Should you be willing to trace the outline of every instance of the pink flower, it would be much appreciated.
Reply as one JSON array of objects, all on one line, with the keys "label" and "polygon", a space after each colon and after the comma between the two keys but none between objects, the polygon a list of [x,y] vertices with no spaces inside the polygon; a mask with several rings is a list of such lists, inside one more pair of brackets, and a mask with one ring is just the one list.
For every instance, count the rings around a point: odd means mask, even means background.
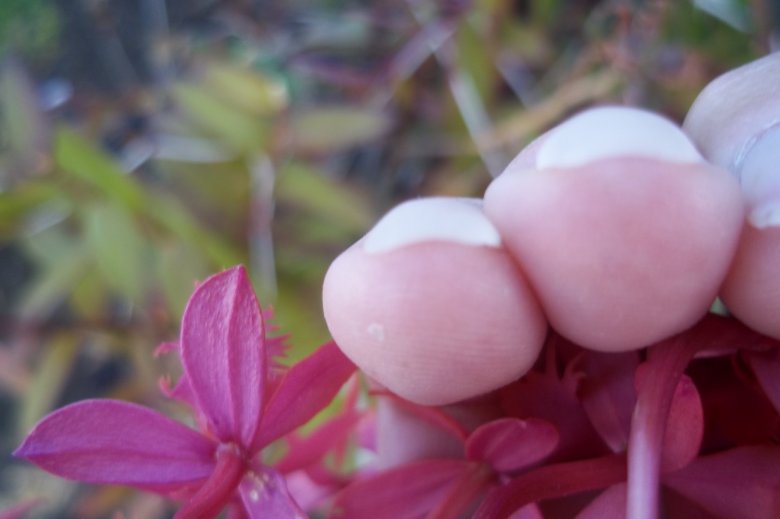
[{"label": "pink flower", "polygon": [[[396,410],[379,423],[387,437],[408,445],[400,452],[390,452],[391,468],[359,478],[336,495],[331,517],[342,519],[369,517],[401,519],[472,517],[479,519],[575,517],[579,519],[656,518],[662,509],[669,517],[777,518],[780,511],[780,449],[776,440],[780,394],[780,344],[753,331],[733,319],[709,315],[692,328],[642,351],[606,354],[586,350],[551,332],[539,364],[521,379],[471,403],[441,408],[424,407],[384,393]],[[452,444],[453,437],[463,448],[458,452],[440,446]]]},{"label": "pink flower", "polygon": [[[359,519],[367,516],[376,519],[394,519],[426,516],[430,519],[443,519],[460,516],[472,509],[486,491],[503,481],[509,480],[512,474],[534,465],[554,451],[558,443],[558,432],[552,424],[540,419],[502,418],[485,423],[470,433],[440,410],[415,405],[390,394],[386,396],[421,419],[441,428],[462,443],[462,457],[454,459],[448,458],[426,459],[400,465],[358,480],[336,495],[331,517],[342,519]],[[537,509],[533,506],[524,508],[524,513],[531,514]]]},{"label": "pink flower", "polygon": [[283,473],[262,463],[261,449],[304,424],[328,404],[355,368],[331,342],[280,375],[272,365],[269,349],[275,344],[266,338],[262,313],[243,267],[236,267],[209,278],[194,291],[183,316],[179,346],[184,373],[172,394],[192,405],[201,430],[195,431],[150,409],[135,404],[113,400],[90,400],[79,402],[53,412],[38,423],[14,454],[62,477],[92,483],[126,485],[186,501],[175,516],[179,518],[212,518],[228,505],[234,517],[306,517],[288,491]]}]

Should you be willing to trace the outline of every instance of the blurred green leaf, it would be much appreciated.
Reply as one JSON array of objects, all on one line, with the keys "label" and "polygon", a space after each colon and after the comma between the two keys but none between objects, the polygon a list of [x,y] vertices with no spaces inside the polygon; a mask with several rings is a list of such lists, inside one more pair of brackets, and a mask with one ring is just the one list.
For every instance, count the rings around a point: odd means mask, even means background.
[{"label": "blurred green leaf", "polygon": [[172,243],[158,249],[157,276],[161,283],[161,288],[166,300],[168,308],[174,318],[178,320],[181,316],[187,301],[193,290],[196,282],[203,280],[212,273],[208,262],[192,247],[182,243]]},{"label": "blurred green leaf", "polygon": [[329,334],[322,315],[320,300],[320,287],[305,286],[300,279],[280,276],[279,282],[280,290],[274,306],[274,323],[280,327],[279,333],[291,335],[288,341],[291,347],[288,351],[289,363],[293,363],[307,355],[329,339]]},{"label": "blurred green leaf", "polygon": [[77,352],[77,339],[74,335],[62,333],[55,336],[43,346],[42,355],[34,372],[31,385],[24,393],[21,409],[21,418],[17,424],[19,436],[25,435],[40,418],[54,407],[60,397],[64,383],[71,371]]},{"label": "blurred green leaf", "polygon": [[15,187],[12,191],[0,192],[0,232],[5,238],[18,234],[26,224],[30,224],[38,210],[55,209],[65,213],[71,204],[66,200],[65,195],[58,186],[48,181],[39,181],[21,184]]},{"label": "blurred green leaf", "polygon": [[209,222],[210,228],[224,239],[239,241],[245,238],[247,216],[249,211],[250,191],[250,180],[246,162],[241,159],[227,162],[208,164],[186,164],[174,162],[160,163],[157,173],[166,186],[165,192],[173,195],[180,200],[185,200],[189,211]]},{"label": "blurred green leaf", "polygon": [[232,106],[203,86],[190,83],[179,83],[172,88],[172,94],[175,100],[190,120],[211,136],[224,142],[234,150],[242,154],[246,154],[263,148],[266,143],[266,126],[260,118]]},{"label": "blurred green leaf", "polygon": [[146,242],[135,222],[121,206],[105,204],[94,204],[84,210],[85,230],[85,239],[95,260],[98,272],[109,286],[132,302],[141,304],[145,292],[146,280],[144,266],[146,262]]},{"label": "blurred green leaf", "polygon": [[184,206],[175,198],[168,195],[146,191],[134,178],[124,174],[117,164],[104,154],[95,149],[93,145],[70,130],[63,129],[58,132],[56,144],[56,153],[57,161],[65,171],[91,185],[125,208],[132,210],[136,214],[145,216],[176,236],[198,246],[213,261],[218,265],[228,266],[240,262],[241,254],[231,245],[209,231],[193,218]]},{"label": "blurred green leaf", "polygon": [[28,287],[17,309],[17,315],[23,321],[42,322],[67,298],[81,278],[88,270],[92,262],[89,251],[78,242],[74,242],[73,238],[64,233],[61,225],[25,237],[22,243],[26,252],[38,266],[38,274]]},{"label": "blurred green leaf", "polygon": [[194,246],[219,267],[227,267],[245,262],[246,255],[239,249],[215,233],[210,231],[192,217],[183,205],[174,197],[158,193],[149,193],[149,202],[155,210],[149,212],[149,217],[177,237],[189,243]]},{"label": "blurred green leaf", "polygon": [[83,275],[79,278],[79,282],[74,286],[69,298],[69,305],[74,314],[85,320],[90,320],[95,322],[99,322],[106,319],[108,313],[111,312],[112,307],[109,300],[111,295],[106,289],[107,285],[102,276],[94,275]]},{"label": "blurred green leaf", "polygon": [[669,11],[664,18],[662,28],[665,38],[683,45],[692,51],[697,51],[708,57],[722,70],[742,64],[756,57],[756,50],[752,40],[730,26],[725,26],[722,22],[696,7],[693,2],[681,2],[676,9]]},{"label": "blurred green leaf", "polygon": [[219,98],[236,107],[261,116],[274,114],[282,109],[287,105],[288,97],[285,85],[282,81],[264,75],[259,72],[226,64],[212,63],[206,66],[204,76],[205,83]]},{"label": "blurred green leaf", "polygon": [[88,141],[71,130],[62,127],[57,133],[55,141],[55,153],[56,161],[62,169],[74,177],[86,182],[123,206],[134,211],[140,211],[146,208],[143,190],[134,179],[123,172],[117,164]]},{"label": "blurred green leaf", "polygon": [[337,106],[313,107],[293,114],[290,123],[290,136],[293,147],[304,152],[317,153],[335,152],[354,146],[372,141],[383,135],[390,128],[390,122],[388,116],[377,109],[355,106],[344,105]]},{"label": "blurred green leaf", "polygon": [[50,127],[39,107],[33,86],[21,67],[15,61],[7,60],[0,68],[0,114],[2,114],[2,129],[0,133],[3,139],[4,155],[0,164],[0,168],[16,177],[22,177],[34,173],[41,173],[49,163]]},{"label": "blurred green leaf", "polygon": [[314,216],[309,223],[327,221],[329,225],[337,226],[349,233],[357,233],[365,231],[373,222],[374,214],[365,195],[339,182],[327,177],[319,171],[301,162],[289,162],[281,169],[277,179],[276,196],[281,203],[287,203]]},{"label": "blurred green leaf", "polygon": [[488,104],[493,96],[497,82],[500,78],[491,54],[493,50],[487,44],[488,40],[485,35],[479,33],[475,23],[463,23],[457,33],[458,55],[458,65],[467,71],[468,76],[472,79],[481,100]]},{"label": "blurred green leaf", "polygon": [[57,9],[51,0],[3,0],[0,4],[0,51],[19,50],[35,58],[39,58],[50,53],[55,50],[60,28],[60,22]]},{"label": "blurred green leaf", "polygon": [[560,0],[532,0],[530,3],[531,17],[536,25],[547,26],[554,26],[556,17],[558,17],[561,9],[562,3]]}]

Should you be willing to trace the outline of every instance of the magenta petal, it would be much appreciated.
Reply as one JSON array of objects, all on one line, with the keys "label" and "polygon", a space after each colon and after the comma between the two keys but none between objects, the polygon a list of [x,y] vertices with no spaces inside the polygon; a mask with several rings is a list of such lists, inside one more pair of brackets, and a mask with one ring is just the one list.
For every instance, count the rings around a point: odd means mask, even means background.
[{"label": "magenta petal", "polygon": [[533,418],[523,420],[514,418],[505,418],[490,422],[479,427],[469,436],[465,446],[467,459],[478,461],[483,461],[489,464],[498,472],[509,472],[530,466],[544,458],[554,451],[559,441],[559,435],[557,429],[551,424],[544,420]]},{"label": "magenta petal", "polygon": [[733,519],[776,519],[780,514],[780,446],[753,446],[738,448],[697,459],[682,470],[664,476],[664,483],[715,516]]},{"label": "magenta petal", "polygon": [[508,519],[544,519],[544,517],[541,512],[541,511],[537,505],[532,503],[523,507],[512,514]]},{"label": "magenta petal", "polygon": [[307,422],[328,405],[355,370],[354,364],[342,354],[339,348],[332,342],[324,345],[289,369],[280,382],[277,389],[269,400],[263,414],[262,425],[253,444],[255,449],[260,448],[292,431]]},{"label": "magenta petal", "polygon": [[526,505],[547,499],[552,499],[568,496],[582,492],[606,487],[624,481],[626,477],[626,461],[624,455],[613,455],[606,457],[542,466],[517,476],[504,485],[491,489],[474,515],[472,519],[507,519]]},{"label": "magenta petal", "polygon": [[266,373],[266,355],[264,349],[264,329],[260,308],[244,268],[238,266],[208,278],[196,290],[189,301],[182,320],[180,347],[182,359],[189,383],[201,411],[208,421],[213,433],[222,441],[236,441],[248,447],[255,434],[261,414]]},{"label": "magenta petal", "polygon": [[647,361],[637,371],[637,401],[632,420],[628,451],[628,489],[627,516],[638,519],[650,519],[658,516],[659,486],[665,433],[672,404],[682,373],[697,351],[709,344],[698,339],[705,335],[701,330],[710,331],[706,321],[701,321],[704,323],[684,333],[661,342],[650,348]]},{"label": "magenta petal", "polygon": [[776,410],[780,413],[780,348],[775,348],[767,352],[753,353],[747,356],[751,367],[759,383]]},{"label": "magenta petal", "polygon": [[284,477],[274,470],[262,466],[258,464],[247,473],[239,486],[239,493],[246,512],[249,518],[256,519],[272,518],[277,519],[304,519],[308,517],[289,494]]},{"label": "magenta petal", "polygon": [[631,418],[636,398],[636,392],[634,386],[634,373],[639,361],[638,352],[609,353],[588,352],[583,360],[585,375],[581,387],[580,396],[583,408],[593,426],[614,453],[625,452],[628,442]]},{"label": "magenta petal", "polygon": [[605,518],[614,519],[621,519],[626,516],[627,500],[627,485],[623,483],[611,486],[592,501],[582,510],[577,515],[575,519],[601,519]]},{"label": "magenta petal", "polygon": [[704,432],[704,414],[702,402],[697,388],[688,376],[682,375],[674,393],[664,436],[661,463],[662,471],[671,471],[681,469],[696,458],[700,450]]},{"label": "magenta petal", "polygon": [[448,490],[455,482],[470,466],[469,462],[454,460],[425,460],[396,467],[353,483],[340,492],[335,499],[331,517],[342,519],[416,519],[422,517],[436,506],[446,495]]},{"label": "magenta petal", "polygon": [[285,456],[273,465],[279,472],[286,473],[304,469],[320,461],[327,454],[334,451],[343,451],[346,447],[349,439],[355,431],[356,427],[362,418],[361,414],[354,410],[349,410],[345,413],[335,416],[304,438],[288,437],[289,449]]},{"label": "magenta petal", "polygon": [[69,405],[50,414],[37,424],[13,455],[30,461],[42,468],[61,477],[93,483],[121,484],[154,491],[166,492],[205,480],[213,469],[215,444],[191,429],[152,410],[135,404],[112,400],[88,400]]}]

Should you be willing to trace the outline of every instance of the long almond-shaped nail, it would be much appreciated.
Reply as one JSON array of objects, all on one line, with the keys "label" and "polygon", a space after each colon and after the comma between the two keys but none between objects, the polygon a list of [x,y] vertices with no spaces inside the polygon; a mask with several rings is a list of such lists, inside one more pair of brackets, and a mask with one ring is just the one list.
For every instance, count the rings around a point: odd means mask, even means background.
[{"label": "long almond-shaped nail", "polygon": [[641,157],[681,163],[697,163],[703,161],[702,157],[682,130],[668,119],[647,111],[628,107],[610,106],[587,110],[573,117],[552,131],[542,144],[536,157],[536,166],[539,170],[554,168],[572,168],[605,159],[620,157]]},{"label": "long almond-shaped nail", "polygon": [[363,250],[369,253],[379,253],[391,251],[412,244],[434,241],[458,243],[464,245],[496,247],[500,246],[501,240],[497,230],[482,212],[482,201],[478,199],[460,198],[444,198],[436,197],[419,199],[405,202],[397,206],[384,216],[366,236],[363,242]]}]

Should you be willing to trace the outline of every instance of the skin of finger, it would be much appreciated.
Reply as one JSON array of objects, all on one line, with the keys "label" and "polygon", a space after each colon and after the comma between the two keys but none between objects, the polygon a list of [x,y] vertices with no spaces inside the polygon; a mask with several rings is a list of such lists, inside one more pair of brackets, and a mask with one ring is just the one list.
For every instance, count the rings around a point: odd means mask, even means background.
[{"label": "skin of finger", "polygon": [[[741,162],[758,139],[780,123],[780,98],[777,94],[777,78],[780,73],[780,54],[775,53],[733,70],[721,76],[708,85],[697,98],[687,116],[683,127],[710,161],[732,170],[733,174],[741,180],[746,201],[752,209],[758,204],[764,204],[778,197],[778,183],[770,176],[780,174],[778,168],[759,179],[761,186],[741,169]],[[746,222],[736,257],[722,289],[721,297],[731,312],[751,328],[780,339],[780,278],[777,274],[777,267],[780,263],[780,229],[773,227],[758,229]]]},{"label": "skin of finger", "polygon": [[523,276],[502,248],[476,247],[443,242],[425,242],[378,254],[366,254],[358,242],[335,260],[326,275],[323,287],[324,314],[331,334],[344,353],[368,375],[402,397],[420,404],[443,405],[466,399],[493,390],[518,378],[528,370],[536,360],[546,333],[546,322]]},{"label": "skin of finger", "polygon": [[643,347],[687,328],[705,313],[713,301],[735,251],[744,211],[737,183],[727,172],[702,164],[673,164],[644,158],[626,157],[601,160],[578,168],[545,171],[529,170],[505,173],[490,185],[485,196],[485,213],[498,229],[506,246],[519,262],[538,296],[552,327],[569,339],[588,348],[603,351],[622,351]]},{"label": "skin of finger", "polygon": [[377,404],[377,454],[379,466],[384,469],[423,459],[446,458],[457,458],[463,456],[463,444],[461,440],[438,427],[415,416],[391,400],[381,398]]},{"label": "skin of finger", "polygon": [[765,334],[780,340],[780,318],[778,314],[780,307],[780,278],[777,273],[780,262],[780,228],[776,227],[758,229],[746,222],[737,253],[722,289],[721,296],[725,304],[735,316],[750,327]]},{"label": "skin of finger", "polygon": [[[405,409],[390,399],[380,398],[377,404],[377,452],[379,465],[384,469],[422,459],[445,458],[462,458],[464,454],[464,442],[451,432],[445,430],[439,425],[429,422]],[[503,413],[497,398],[492,393],[475,399],[439,408],[442,412],[448,415],[470,432],[486,422],[503,417]]]},{"label": "skin of finger", "polygon": [[780,122],[780,97],[777,93],[777,78],[780,73],[780,54],[774,53],[730,71],[717,78],[700,93],[690,110],[683,126],[709,161],[730,169],[734,166],[753,136]]}]

